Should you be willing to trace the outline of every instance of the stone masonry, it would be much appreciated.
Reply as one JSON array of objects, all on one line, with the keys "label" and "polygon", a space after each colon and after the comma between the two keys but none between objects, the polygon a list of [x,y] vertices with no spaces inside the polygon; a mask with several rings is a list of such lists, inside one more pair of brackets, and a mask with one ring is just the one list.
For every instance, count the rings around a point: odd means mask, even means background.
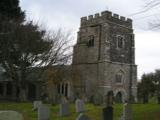
[{"label": "stone masonry", "polygon": [[132,94],[136,102],[137,90],[137,67],[135,64],[135,52],[134,39],[134,35],[132,27],[132,20],[112,13],[109,11],[105,11],[100,14],[91,15],[87,17],[81,17],[81,23],[78,34],[77,43],[74,47],[73,62],[72,68],[74,73],[73,76],[73,82],[75,94],[84,93],[88,98],[94,96],[97,92],[102,95],[104,99],[111,90],[113,93],[115,98],[119,99],[122,103],[128,96],[129,87],[130,79],[132,82]]}]

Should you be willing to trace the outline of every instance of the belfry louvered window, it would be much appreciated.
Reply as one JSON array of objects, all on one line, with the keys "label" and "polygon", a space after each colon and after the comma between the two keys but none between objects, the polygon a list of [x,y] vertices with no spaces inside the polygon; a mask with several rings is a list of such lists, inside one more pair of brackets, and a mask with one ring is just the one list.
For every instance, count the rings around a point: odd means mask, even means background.
[{"label": "belfry louvered window", "polygon": [[92,35],[91,34],[88,38],[88,44],[87,42],[88,47],[90,47],[94,46],[94,36]]}]

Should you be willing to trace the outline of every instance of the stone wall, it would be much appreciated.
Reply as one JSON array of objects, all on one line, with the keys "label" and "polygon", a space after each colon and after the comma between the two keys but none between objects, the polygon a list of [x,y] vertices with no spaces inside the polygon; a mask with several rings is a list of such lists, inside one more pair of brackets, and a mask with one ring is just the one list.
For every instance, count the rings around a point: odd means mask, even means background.
[{"label": "stone wall", "polygon": [[[99,72],[99,78],[101,90],[101,92],[103,92],[104,97],[109,91],[113,91],[113,92],[115,96],[117,92],[121,92],[124,93],[125,97],[127,97],[128,93],[130,77],[131,73],[130,72],[131,66],[128,64],[112,62],[105,61],[101,63],[99,63],[99,66],[101,67],[98,67],[103,69],[99,70],[100,74]],[[132,87],[133,91],[132,93],[135,98],[137,97],[137,92],[136,94],[137,86],[136,69],[137,69],[136,67],[138,66],[134,65],[132,67],[133,70],[132,75]],[[116,80],[116,74],[120,72],[124,73],[123,74],[122,82],[121,83],[117,83]]]},{"label": "stone wall", "polygon": [[98,13],[94,15],[90,15],[87,17],[82,17],[81,20],[81,25],[82,27],[89,26],[97,24],[99,24],[103,23],[107,21],[108,22],[110,22],[121,25],[122,26],[132,28],[132,20],[128,18],[122,17],[124,16],[120,16],[117,14],[115,14],[109,11],[104,11],[102,12],[101,13],[101,14]]},{"label": "stone wall", "polygon": [[[137,90],[137,67],[135,64],[135,55],[134,36],[132,26],[132,20],[128,18],[114,14],[109,11],[105,11],[100,14],[91,15],[87,17],[81,17],[81,25],[78,34],[77,43],[74,47],[73,64],[74,72],[77,71],[73,76],[77,76],[79,73],[79,79],[73,79],[74,83],[78,81],[77,86],[79,85],[83,92],[87,95],[91,96],[98,92],[105,96],[109,91],[113,91],[114,94],[117,94],[118,92],[122,92],[123,96],[127,97],[129,89],[129,82],[132,74],[132,93],[136,98]],[[118,72],[120,72],[124,75],[122,83],[115,83],[116,77],[115,77]],[[121,48],[117,47],[118,43],[117,40],[118,40],[117,36],[123,36],[123,45]],[[94,36],[94,46],[88,46],[90,36]]]},{"label": "stone wall", "polygon": [[74,88],[75,94],[82,94],[82,93],[87,96],[88,96],[88,98],[92,96],[96,91],[98,81],[97,80],[97,64],[77,64],[79,65],[74,65],[73,68],[73,72],[77,73],[75,74],[74,74],[73,78],[72,82],[73,80],[73,85],[75,86]]}]

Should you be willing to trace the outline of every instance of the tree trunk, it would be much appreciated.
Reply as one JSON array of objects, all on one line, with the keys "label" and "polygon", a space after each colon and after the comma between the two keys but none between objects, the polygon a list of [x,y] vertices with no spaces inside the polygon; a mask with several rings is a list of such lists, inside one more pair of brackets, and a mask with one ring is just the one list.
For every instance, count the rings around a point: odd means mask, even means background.
[{"label": "tree trunk", "polygon": [[26,87],[27,89],[26,75],[26,68],[25,64],[22,64],[21,66],[19,80],[19,86],[20,92],[19,97],[21,102],[26,102],[27,100],[27,91]]},{"label": "tree trunk", "polygon": [[22,102],[26,102],[27,100],[27,94],[26,87],[22,86],[22,84],[19,84],[19,91],[20,89],[19,96],[19,100]]},{"label": "tree trunk", "polygon": [[27,100],[26,94],[26,90],[24,89],[20,89],[20,101],[22,102],[26,102]]}]

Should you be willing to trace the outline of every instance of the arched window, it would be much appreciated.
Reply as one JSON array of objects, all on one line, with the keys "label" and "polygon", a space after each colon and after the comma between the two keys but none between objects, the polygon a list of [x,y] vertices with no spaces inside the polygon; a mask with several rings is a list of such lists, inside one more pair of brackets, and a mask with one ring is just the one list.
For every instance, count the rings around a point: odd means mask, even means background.
[{"label": "arched window", "polygon": [[116,74],[116,83],[122,83],[122,75],[120,74]]},{"label": "arched window", "polygon": [[68,84],[66,82],[65,87],[65,94],[64,92],[65,96],[68,96]]},{"label": "arched window", "polygon": [[57,91],[59,95],[61,92],[61,88],[59,87],[61,87],[59,83],[57,86]]},{"label": "arched window", "polygon": [[124,74],[123,71],[120,70],[115,76],[115,82],[117,83],[121,83],[119,84],[123,83],[124,78]]},{"label": "arched window", "polygon": [[90,47],[94,46],[94,37],[95,36],[91,35],[87,38],[89,39],[87,44],[89,48]]},{"label": "arched window", "polygon": [[63,82],[57,85],[57,93],[61,95],[63,95],[67,97],[68,96],[68,92],[69,84],[67,83],[63,83]]},{"label": "arched window", "polygon": [[122,93],[120,92],[118,92],[115,97],[116,104],[117,103],[122,103]]},{"label": "arched window", "polygon": [[118,35],[117,38],[117,48],[124,48],[124,36],[120,35]]}]

